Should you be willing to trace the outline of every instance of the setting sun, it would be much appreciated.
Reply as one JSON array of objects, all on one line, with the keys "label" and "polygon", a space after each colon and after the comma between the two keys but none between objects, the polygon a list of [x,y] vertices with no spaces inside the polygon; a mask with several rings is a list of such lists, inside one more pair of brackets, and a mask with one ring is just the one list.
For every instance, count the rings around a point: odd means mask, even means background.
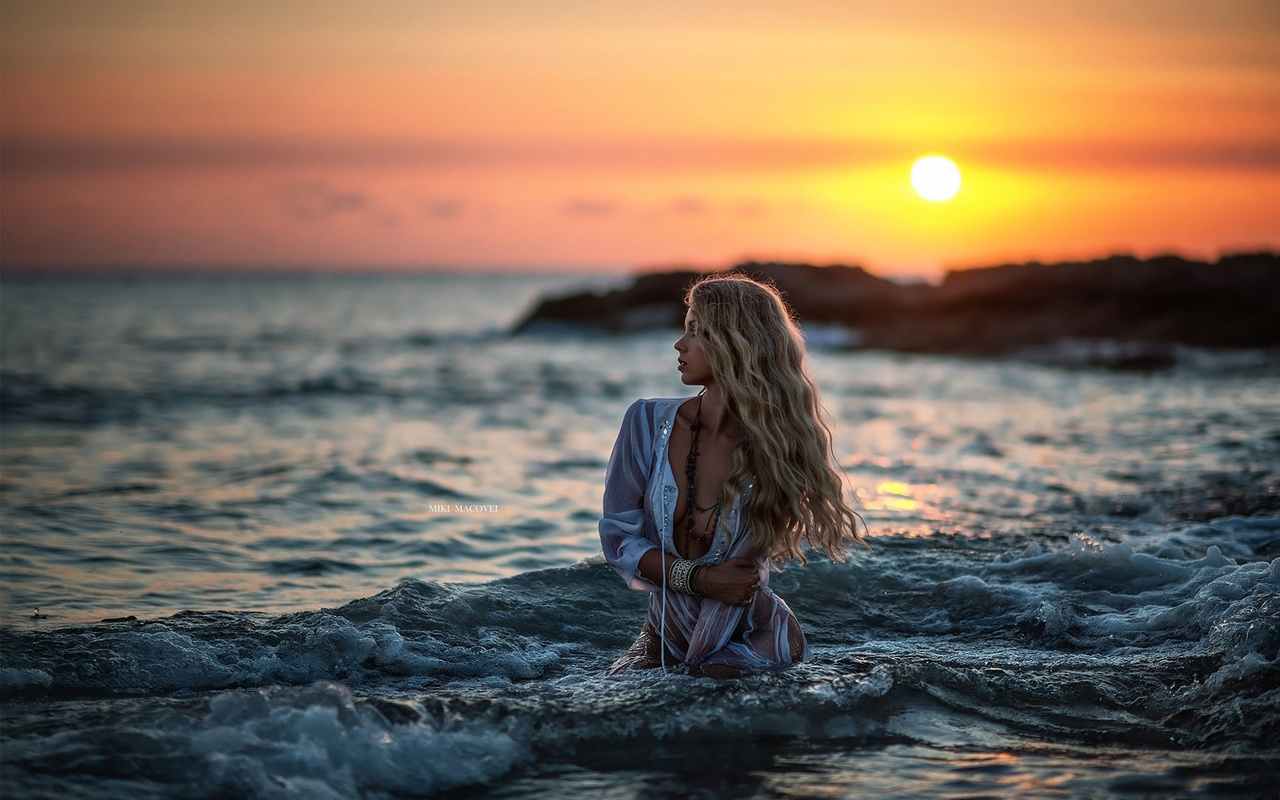
[{"label": "setting sun", "polygon": [[941,202],[949,200],[955,196],[960,188],[961,178],[959,170],[955,164],[948,159],[940,156],[927,156],[916,161],[911,172],[911,182],[914,189],[922,198],[935,202]]}]

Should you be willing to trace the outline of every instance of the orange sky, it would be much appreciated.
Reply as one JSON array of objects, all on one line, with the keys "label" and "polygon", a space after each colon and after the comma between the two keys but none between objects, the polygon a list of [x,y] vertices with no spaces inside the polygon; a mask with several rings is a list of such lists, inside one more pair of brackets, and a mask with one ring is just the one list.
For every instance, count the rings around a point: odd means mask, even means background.
[{"label": "orange sky", "polygon": [[[1168,0],[812,2],[548,2],[541,0],[172,3],[165,0],[0,0],[0,259],[4,266],[629,268],[679,264],[718,266],[745,257],[857,262],[880,274],[932,275],[942,268],[1015,260],[1176,251],[1199,257],[1280,244],[1280,3]],[[932,152],[955,159],[965,180],[957,198],[937,205],[915,196],[908,181],[912,161]]]}]

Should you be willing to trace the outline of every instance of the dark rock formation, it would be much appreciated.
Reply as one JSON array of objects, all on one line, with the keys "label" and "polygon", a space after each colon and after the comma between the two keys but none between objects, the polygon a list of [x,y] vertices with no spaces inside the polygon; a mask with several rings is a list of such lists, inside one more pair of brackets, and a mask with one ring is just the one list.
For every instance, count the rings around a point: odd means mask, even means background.
[{"label": "dark rock formation", "polygon": [[1267,253],[1223,257],[1215,264],[1188,261],[1171,255],[1143,261],[1126,255],[1082,263],[1008,265],[949,273],[921,309],[923,325],[899,318],[867,339],[895,349],[943,352],[955,350],[993,355],[1064,339],[1105,339],[1211,347],[1271,347],[1280,345],[1280,257]]},{"label": "dark rock formation", "polygon": [[[1173,255],[1141,260],[1127,255],[1076,263],[1006,265],[949,272],[939,286],[897,284],[871,275],[859,267],[748,262],[730,270],[773,281],[803,323],[839,324],[856,332],[863,346],[904,351],[998,355],[1047,347],[1063,341],[1106,341],[1135,343],[1112,354],[1138,369],[1164,366],[1173,345],[1213,348],[1280,348],[1280,256],[1264,252],[1226,256],[1215,263],[1194,262]],[[683,319],[683,292],[700,273],[680,271],[640,276],[630,287],[605,294],[586,293],[542,301],[516,328],[516,333],[557,325],[585,325],[618,332],[650,327],[678,327]]]},{"label": "dark rock formation", "polygon": [[595,327],[614,332],[625,332],[655,327],[682,327],[684,316],[683,297],[688,285],[702,274],[690,270],[640,275],[629,288],[603,293],[585,292],[558,298],[545,299],[513,329],[515,333],[544,329],[554,329],[567,325]]}]

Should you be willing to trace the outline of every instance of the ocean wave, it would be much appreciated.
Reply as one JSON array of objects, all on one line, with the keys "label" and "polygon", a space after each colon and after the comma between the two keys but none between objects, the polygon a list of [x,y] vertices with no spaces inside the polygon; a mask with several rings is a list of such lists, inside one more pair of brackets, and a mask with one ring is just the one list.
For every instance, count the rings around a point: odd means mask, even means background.
[{"label": "ocean wave", "polygon": [[[142,774],[184,797],[327,798],[427,796],[458,787],[490,782],[530,758],[528,738],[515,736],[503,726],[403,711],[407,704],[377,703],[357,699],[347,688],[327,681],[308,686],[225,693],[212,697],[204,714],[188,706],[182,713],[134,712],[129,736],[120,738],[118,730],[91,725],[46,736],[36,735],[5,741],[6,783],[11,790],[21,787],[27,772],[45,791],[61,781],[67,796],[79,795],[90,781],[97,790],[106,782],[137,780]],[[75,763],[76,770],[54,770],[56,777],[44,775],[49,763]]]},{"label": "ocean wave", "polygon": [[[274,617],[243,612],[184,612],[169,618],[63,628],[43,633],[0,629],[5,656],[4,691],[6,695],[127,696],[301,683],[324,679],[370,682],[383,678],[409,677],[436,683],[463,678],[483,678],[509,682],[543,676],[588,647],[583,640],[622,644],[612,633],[618,620],[585,587],[607,577],[600,571],[549,570],[480,586],[448,586],[410,581],[374,597],[358,600],[340,608]],[[544,603],[556,595],[562,598],[560,614],[547,614]]]},{"label": "ocean wave", "polygon": [[238,386],[184,385],[137,383],[131,386],[55,381],[39,376],[8,372],[0,374],[0,412],[7,423],[43,423],[88,428],[109,424],[134,424],[165,421],[166,414],[189,413],[195,408],[210,407],[233,410],[301,398],[346,397],[381,397],[399,401],[412,396],[408,390],[350,369],[340,368],[322,374],[288,377],[264,376],[254,384],[240,381]]},{"label": "ocean wave", "polygon": [[311,474],[295,474],[290,477],[293,488],[293,496],[297,499],[313,500],[344,491],[356,490],[362,493],[381,492],[404,492],[417,497],[440,500],[465,501],[473,499],[468,495],[437,482],[395,469],[364,466],[350,467],[337,462]]},{"label": "ocean wave", "polygon": [[26,422],[38,422],[79,426],[91,426],[112,423],[133,424],[144,417],[149,398],[140,397],[135,393],[124,389],[78,385],[57,385],[40,376],[4,371],[0,376],[0,413],[7,424]]},{"label": "ocean wave", "polygon": [[333,681],[222,692],[207,698],[174,699],[161,706],[137,701],[115,702],[111,710],[128,718],[131,736],[120,737],[117,730],[94,724],[89,710],[79,726],[50,735],[38,729],[5,741],[6,784],[11,787],[28,775],[57,780],[63,773],[48,766],[74,760],[83,779],[127,779],[139,773],[182,790],[183,796],[337,797],[428,796],[459,787],[490,783],[539,757],[570,758],[598,763],[631,761],[638,752],[660,759],[693,747],[729,758],[754,741],[813,735],[822,738],[882,735],[893,681],[884,669],[874,668],[862,674],[798,681],[769,676],[716,685],[686,676],[640,674],[611,680],[597,676],[540,686],[512,687],[500,692],[476,683],[443,692],[366,696]]},{"label": "ocean wave", "polygon": [[[395,404],[424,402],[440,408],[491,407],[504,410],[513,398],[540,398],[548,403],[575,403],[594,396],[616,401],[627,393],[619,382],[566,373],[558,364],[536,362],[491,373],[485,365],[464,369],[450,362],[434,364],[411,358],[391,364],[328,363],[333,359],[320,357],[286,367],[267,363],[223,371],[210,369],[204,374],[184,375],[179,364],[163,370],[152,366],[124,365],[116,372],[99,376],[78,374],[72,379],[5,369],[0,375],[0,411],[7,424],[40,423],[89,428],[109,424],[152,424],[167,426],[208,408],[232,412],[268,413],[287,404],[301,403],[306,414],[322,414],[325,410],[305,404],[323,400],[346,401],[380,400]],[[517,424],[526,424],[521,413]]]},{"label": "ocean wave", "polygon": [[[1280,519],[1229,519],[1185,530],[1142,553],[1123,543],[1099,543],[1081,535],[1056,550],[1037,544],[965,567],[955,562],[928,564],[929,542],[917,547],[915,569],[877,570],[873,556],[852,564],[816,563],[775,576],[774,587],[794,602],[818,658],[755,686],[787,722],[750,722],[808,737],[848,726],[831,719],[873,694],[862,679],[880,674],[873,684],[923,697],[1010,725],[1049,728],[1075,736],[1263,746],[1280,706],[1275,680],[1280,649],[1280,566],[1255,555],[1280,529]],[[40,632],[3,631],[5,699],[52,697],[131,697],[333,681],[377,691],[495,692],[507,702],[529,690],[544,698],[552,685],[591,696],[602,669],[629,644],[643,616],[644,596],[626,590],[607,567],[592,561],[576,567],[541,570],[481,585],[446,585],[412,581],[335,609],[273,617],[242,613],[185,613],[158,621],[132,621]],[[627,680],[662,680],[694,681],[686,676],[638,675]],[[650,736],[660,722],[640,716]],[[707,729],[736,723],[707,720]],[[1187,554],[1194,542],[1201,556]]]}]

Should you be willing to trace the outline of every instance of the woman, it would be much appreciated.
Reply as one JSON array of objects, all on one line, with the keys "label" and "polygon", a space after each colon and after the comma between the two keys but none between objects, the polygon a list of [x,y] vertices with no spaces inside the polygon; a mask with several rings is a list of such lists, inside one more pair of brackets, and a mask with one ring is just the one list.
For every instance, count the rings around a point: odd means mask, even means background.
[{"label": "woman", "polygon": [[695,398],[639,400],[628,409],[608,466],[600,533],[605,559],[632,588],[651,592],[648,617],[638,640],[608,671],[686,664],[697,674],[727,677],[751,670],[781,667],[808,658],[807,644],[793,613],[767,586],[772,561],[805,560],[801,540],[840,561],[847,557],[845,543],[865,541],[858,529],[860,518],[845,501],[842,477],[833,461],[830,432],[821,418],[816,389],[804,367],[804,340],[777,291],[738,275],[717,275],[696,282],[686,296],[685,332],[675,344],[683,384],[704,387]]}]

